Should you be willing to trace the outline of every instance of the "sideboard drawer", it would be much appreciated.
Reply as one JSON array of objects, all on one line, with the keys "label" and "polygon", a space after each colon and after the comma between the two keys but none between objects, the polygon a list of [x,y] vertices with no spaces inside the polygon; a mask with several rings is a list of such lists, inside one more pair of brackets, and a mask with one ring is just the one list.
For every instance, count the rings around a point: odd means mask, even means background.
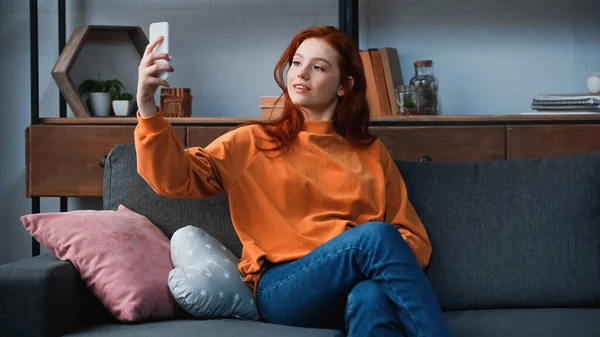
[{"label": "sideboard drawer", "polygon": [[433,127],[427,126],[383,126],[370,128],[371,132],[381,139],[394,159],[414,161],[423,160],[442,161],[480,161],[501,160],[506,158],[505,148],[506,140],[505,126],[437,126]]},{"label": "sideboard drawer", "polygon": [[507,154],[508,158],[523,158],[544,157],[570,154],[594,151],[600,151],[600,125],[531,125],[507,126]]},{"label": "sideboard drawer", "polygon": [[[126,143],[133,143],[135,126],[47,125],[31,125],[26,132],[26,167],[27,197],[38,196],[74,197],[83,196],[102,196],[103,172],[102,160],[109,152],[115,144]],[[185,127],[174,127],[182,142],[185,140]]]},{"label": "sideboard drawer", "polygon": [[[371,132],[383,141],[394,159],[405,160],[419,160],[423,158],[438,161],[484,161],[500,159],[505,159],[505,126],[491,126],[431,127],[406,127],[402,126],[382,127],[375,126],[370,128]],[[231,127],[188,127],[187,138],[188,147],[199,146],[204,147],[217,138],[231,129]]]}]

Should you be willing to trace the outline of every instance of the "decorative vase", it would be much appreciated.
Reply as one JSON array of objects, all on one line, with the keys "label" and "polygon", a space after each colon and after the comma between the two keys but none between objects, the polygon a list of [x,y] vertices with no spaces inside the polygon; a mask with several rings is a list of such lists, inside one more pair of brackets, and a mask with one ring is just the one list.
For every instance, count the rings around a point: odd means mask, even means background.
[{"label": "decorative vase", "polygon": [[115,115],[118,116],[122,117],[129,116],[130,113],[133,106],[133,100],[113,100],[112,103],[113,110]]},{"label": "decorative vase", "polygon": [[90,108],[92,116],[101,117],[106,117],[110,115],[111,110],[112,106],[111,101],[112,103],[112,93],[108,92],[90,92],[89,95]]},{"label": "decorative vase", "polygon": [[600,73],[592,73],[587,79],[587,87],[590,93],[591,94],[596,95],[600,95]]}]

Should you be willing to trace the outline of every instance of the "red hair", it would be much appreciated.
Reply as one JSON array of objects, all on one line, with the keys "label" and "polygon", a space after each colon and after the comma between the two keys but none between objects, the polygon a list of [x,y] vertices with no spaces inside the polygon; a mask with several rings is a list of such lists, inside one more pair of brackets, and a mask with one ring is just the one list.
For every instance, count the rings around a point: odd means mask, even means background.
[{"label": "red hair", "polygon": [[[299,107],[293,103],[288,93],[285,78],[285,71],[292,63],[294,54],[303,41],[310,38],[320,38],[337,51],[338,57],[337,63],[340,69],[340,81],[344,89],[344,95],[338,98],[338,104],[332,117],[334,128],[338,134],[343,136],[355,145],[369,145],[376,139],[368,130],[370,116],[366,98],[366,83],[362,61],[358,49],[355,44],[346,33],[332,26],[317,26],[300,31],[292,40],[281,56],[274,69],[274,77],[277,84],[283,90],[279,98],[284,97],[284,104],[282,113],[278,118],[264,122],[260,121],[253,121],[242,124],[237,127],[254,124],[259,124],[270,138],[268,141],[276,145],[268,150],[285,149],[296,137],[300,131],[305,120],[304,115]],[[355,81],[350,89],[351,83],[348,79],[349,75]]]}]

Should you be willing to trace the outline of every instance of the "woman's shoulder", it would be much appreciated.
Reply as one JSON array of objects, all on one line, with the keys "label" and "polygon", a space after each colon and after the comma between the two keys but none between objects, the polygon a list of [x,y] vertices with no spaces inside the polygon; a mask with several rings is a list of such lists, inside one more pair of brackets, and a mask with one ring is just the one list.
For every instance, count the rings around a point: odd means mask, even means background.
[{"label": "woman's shoulder", "polygon": [[379,161],[383,164],[388,163],[391,159],[391,155],[389,151],[384,142],[380,139],[376,137],[373,142],[369,148],[371,156],[375,159]]},{"label": "woman's shoulder", "polygon": [[257,138],[264,138],[268,136],[260,124],[250,124],[248,125],[244,125],[235,127],[229,131],[231,137],[239,138],[243,138],[252,141],[256,141]]},{"label": "woman's shoulder", "polygon": [[374,155],[389,154],[388,150],[386,146],[380,138],[376,137],[374,137],[370,143],[366,144],[366,146],[359,146],[359,148],[363,149],[366,153],[366,154],[370,156]]},{"label": "woman's shoulder", "polygon": [[249,125],[234,126],[220,136],[215,139],[215,142],[220,143],[235,145],[236,146],[251,145],[257,142],[258,138],[264,138],[266,135],[262,129],[260,125],[254,124]]}]

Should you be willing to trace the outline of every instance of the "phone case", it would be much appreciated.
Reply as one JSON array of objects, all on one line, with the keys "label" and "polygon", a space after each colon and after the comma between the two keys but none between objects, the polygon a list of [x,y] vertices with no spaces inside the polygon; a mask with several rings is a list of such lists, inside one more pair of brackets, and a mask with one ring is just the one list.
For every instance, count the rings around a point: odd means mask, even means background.
[{"label": "phone case", "polygon": [[[161,53],[169,53],[169,22],[155,22],[150,25],[150,44],[161,36],[164,37],[163,41],[155,47],[154,52]],[[158,77],[164,80],[168,78],[170,72],[164,71],[158,73]],[[155,61],[156,64],[168,64],[168,60],[160,59]]]}]

